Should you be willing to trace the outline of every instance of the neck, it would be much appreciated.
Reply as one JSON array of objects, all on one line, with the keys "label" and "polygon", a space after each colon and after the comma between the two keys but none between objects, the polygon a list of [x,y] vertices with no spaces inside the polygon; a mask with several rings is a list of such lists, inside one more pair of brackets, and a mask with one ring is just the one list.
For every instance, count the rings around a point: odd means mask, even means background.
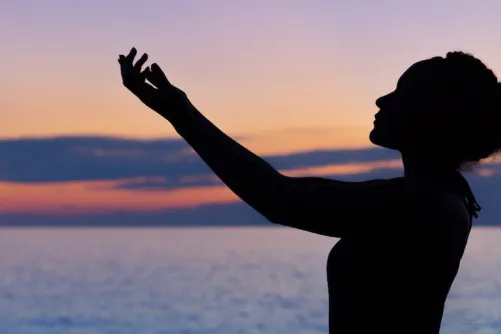
[{"label": "neck", "polygon": [[402,154],[402,158],[404,169],[404,178],[418,185],[428,184],[437,185],[444,185],[450,189],[452,189],[466,198],[468,209],[473,217],[478,217],[477,212],[481,209],[476,200],[468,183],[463,176],[458,173],[457,168],[455,168],[449,164],[440,164],[439,159],[436,160],[419,158],[416,156],[411,156]]},{"label": "neck", "polygon": [[451,165],[441,164],[435,160],[423,158],[421,157],[402,154],[402,158],[404,170],[404,176],[409,179],[416,180],[439,180],[447,178],[456,173],[456,169],[450,166]]}]

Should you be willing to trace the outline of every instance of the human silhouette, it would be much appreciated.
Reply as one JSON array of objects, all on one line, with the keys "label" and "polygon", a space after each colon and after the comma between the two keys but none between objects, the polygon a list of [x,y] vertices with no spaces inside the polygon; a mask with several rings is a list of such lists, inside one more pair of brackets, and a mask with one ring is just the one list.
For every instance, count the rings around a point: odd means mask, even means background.
[{"label": "human silhouette", "polygon": [[401,152],[404,170],[404,177],[356,182],[347,182],[317,177],[289,177],[281,174],[266,162],[230,138],[203,116],[182,91],[171,84],[157,64],[142,69],[149,56],[145,54],[134,64],[137,51],[133,48],[127,56],[119,55],[123,84],[145,104],[167,120],[225,184],[245,202],[271,222],[326,236],[340,238],[328,256],[327,273],[329,300],[329,326],[331,334],[360,333],[439,333],[446,299],[457,273],[470,232],[472,219],[480,209],[468,184],[461,172],[477,162],[494,154],[501,146],[500,116],[501,87],[494,73],[472,55],[456,51],[414,63],[400,78],[394,91],[377,99],[376,104],[379,109],[375,116],[374,127],[369,136],[372,144]]}]

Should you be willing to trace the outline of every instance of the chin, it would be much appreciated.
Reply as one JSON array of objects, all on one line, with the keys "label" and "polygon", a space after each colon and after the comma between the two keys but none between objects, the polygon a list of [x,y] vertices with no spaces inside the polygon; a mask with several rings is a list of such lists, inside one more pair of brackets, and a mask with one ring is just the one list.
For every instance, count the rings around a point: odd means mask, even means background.
[{"label": "chin", "polygon": [[377,146],[378,146],[390,149],[397,149],[397,146],[394,140],[385,133],[379,130],[377,129],[379,128],[374,127],[371,131],[369,135],[369,138],[370,142]]}]

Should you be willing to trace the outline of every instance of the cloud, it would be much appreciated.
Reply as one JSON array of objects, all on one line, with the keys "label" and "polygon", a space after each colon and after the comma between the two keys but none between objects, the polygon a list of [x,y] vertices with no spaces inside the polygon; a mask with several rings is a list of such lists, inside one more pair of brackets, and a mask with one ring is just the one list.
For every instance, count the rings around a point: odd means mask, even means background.
[{"label": "cloud", "polygon": [[[151,140],[143,140],[101,137],[55,137],[57,138],[23,139],[8,139],[0,140],[0,181],[26,183],[113,180],[120,180],[119,187],[131,189],[155,189],[160,187],[164,189],[186,186],[198,186],[218,184],[218,181],[206,165],[183,140],[173,139]],[[398,158],[398,154],[394,151],[373,148],[354,150],[331,150],[264,156],[265,159],[277,169],[291,169],[313,167],[344,163],[364,163]]]},{"label": "cloud", "polygon": [[189,174],[208,172],[208,170],[190,150],[187,145],[179,140],[137,140],[103,137],[55,137],[57,138],[0,140],[0,180],[10,182],[55,182],[93,180],[113,180],[140,177],[149,177],[166,176],[177,178]]}]

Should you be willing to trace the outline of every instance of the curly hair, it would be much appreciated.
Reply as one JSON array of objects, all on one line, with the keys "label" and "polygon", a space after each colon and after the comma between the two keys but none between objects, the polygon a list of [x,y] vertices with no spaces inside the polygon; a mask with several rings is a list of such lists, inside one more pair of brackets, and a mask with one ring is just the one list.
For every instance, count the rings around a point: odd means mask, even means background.
[{"label": "curly hair", "polygon": [[445,75],[446,85],[441,87],[445,92],[445,107],[444,120],[441,124],[444,136],[448,136],[448,155],[453,159],[460,170],[468,170],[482,160],[494,155],[501,149],[501,87],[494,72],[490,69],[480,60],[468,53],[457,51],[447,53],[445,58],[441,58]]}]

